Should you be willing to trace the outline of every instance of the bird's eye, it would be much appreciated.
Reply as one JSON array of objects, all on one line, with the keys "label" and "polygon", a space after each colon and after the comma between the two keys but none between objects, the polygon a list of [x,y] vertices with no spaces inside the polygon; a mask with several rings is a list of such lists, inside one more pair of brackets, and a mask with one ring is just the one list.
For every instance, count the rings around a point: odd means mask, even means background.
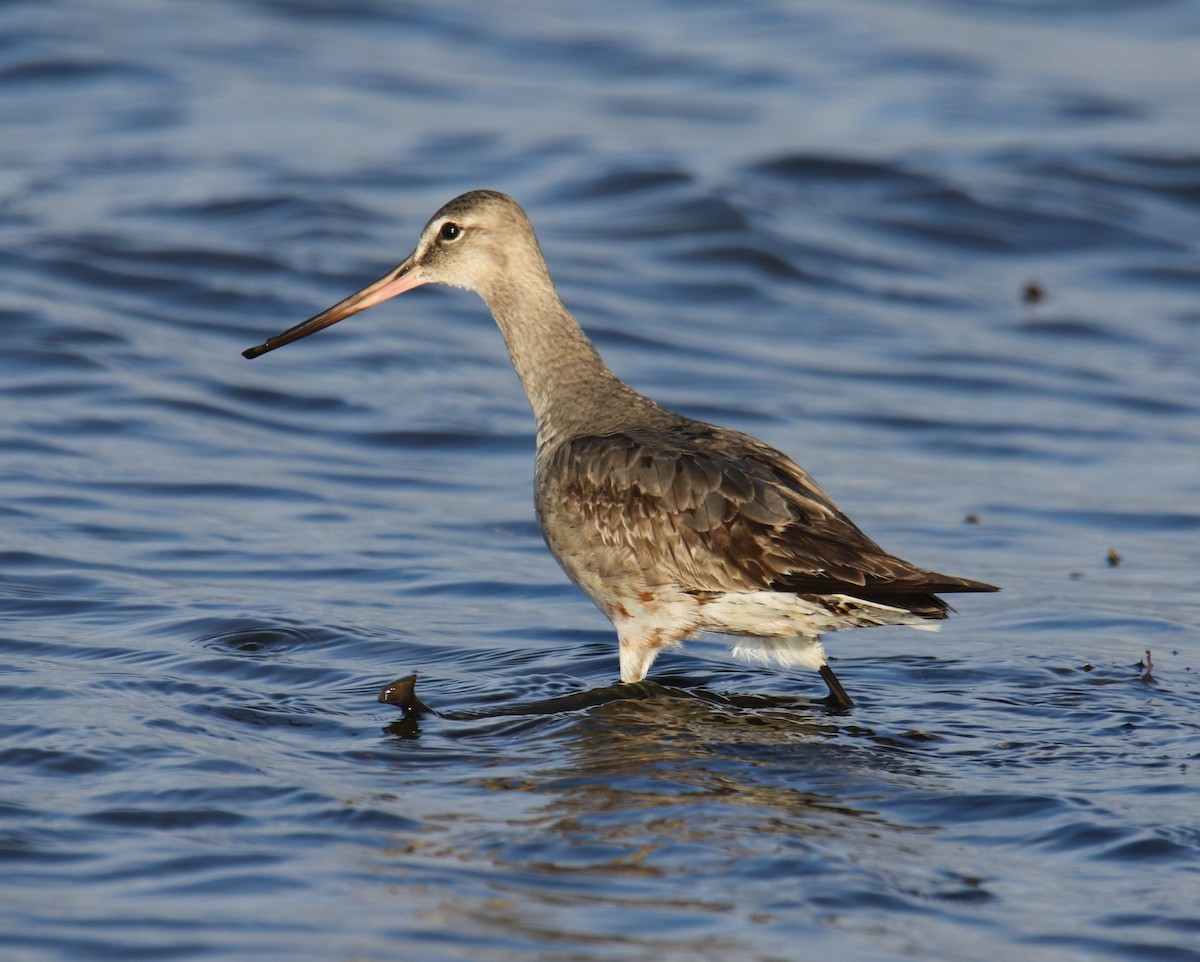
[{"label": "bird's eye", "polygon": [[448,222],[442,225],[439,234],[440,238],[444,241],[453,241],[459,238],[462,233],[462,229],[456,223]]}]

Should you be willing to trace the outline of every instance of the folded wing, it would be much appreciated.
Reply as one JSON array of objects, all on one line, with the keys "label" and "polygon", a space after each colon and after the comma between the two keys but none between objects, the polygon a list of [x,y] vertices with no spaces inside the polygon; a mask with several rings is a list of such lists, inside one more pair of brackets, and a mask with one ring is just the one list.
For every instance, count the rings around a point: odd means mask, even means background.
[{"label": "folded wing", "polygon": [[921,569],[885,551],[853,524],[803,470],[780,452],[741,433],[686,420],[670,432],[631,432],[571,439],[552,450],[538,465],[547,483],[538,507],[544,524],[551,513],[557,524],[570,524],[583,539],[609,551],[627,549],[652,579],[657,574],[694,593],[764,590],[817,595],[842,594],[902,607],[932,618],[944,617],[948,606],[935,593],[998,590],[991,585]]}]

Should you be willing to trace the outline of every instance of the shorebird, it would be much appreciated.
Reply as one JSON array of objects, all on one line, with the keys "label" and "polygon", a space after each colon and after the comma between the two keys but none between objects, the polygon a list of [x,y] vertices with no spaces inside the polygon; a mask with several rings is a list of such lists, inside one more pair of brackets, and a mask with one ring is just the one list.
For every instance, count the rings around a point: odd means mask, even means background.
[{"label": "shorebird", "polygon": [[529,218],[513,199],[496,191],[475,190],[447,202],[424,226],[414,252],[387,274],[330,308],[242,353],[250,359],[297,340],[403,292],[431,282],[466,289],[481,296],[499,327],[537,422],[535,506],[544,540],[569,577],[609,617],[618,635],[620,680],[641,682],[660,652],[703,630],[737,637],[734,656],[817,670],[829,689],[826,703],[839,710],[854,705],[827,662],[820,634],[837,629],[898,624],[931,629],[951,610],[938,593],[996,591],[993,585],[919,568],[883,550],[854,524],[804,471],[786,455],[749,435],[673,413],[624,383],[607,366],[555,290]]}]

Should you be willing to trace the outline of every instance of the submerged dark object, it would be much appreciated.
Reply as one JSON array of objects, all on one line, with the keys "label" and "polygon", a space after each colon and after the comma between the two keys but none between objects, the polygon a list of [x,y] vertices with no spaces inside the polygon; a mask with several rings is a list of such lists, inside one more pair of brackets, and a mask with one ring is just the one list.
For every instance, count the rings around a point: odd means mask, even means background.
[{"label": "submerged dark object", "polygon": [[418,697],[415,690],[417,676],[415,672],[390,682],[381,689],[378,701],[402,709],[406,720],[416,720],[426,715],[453,721],[470,721],[493,718],[533,715],[549,715],[583,710],[619,701],[645,701],[664,698],[690,699],[713,705],[743,709],[792,708],[813,704],[823,705],[832,712],[842,712],[847,708],[833,695],[814,702],[789,696],[763,695],[728,695],[715,693],[706,689],[659,684],[648,680],[636,683],[621,683],[558,696],[506,704],[495,708],[460,711],[441,711],[433,708]]}]

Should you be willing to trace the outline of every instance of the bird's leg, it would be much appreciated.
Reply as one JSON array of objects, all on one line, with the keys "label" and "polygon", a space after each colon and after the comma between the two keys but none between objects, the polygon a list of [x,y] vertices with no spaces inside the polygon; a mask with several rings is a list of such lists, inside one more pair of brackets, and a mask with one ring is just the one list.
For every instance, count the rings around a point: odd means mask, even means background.
[{"label": "bird's leg", "polygon": [[644,680],[661,647],[659,644],[649,642],[636,633],[619,634],[619,659],[620,675],[622,683],[635,683]]},{"label": "bird's leg", "polygon": [[854,706],[854,702],[847,693],[828,664],[819,666],[819,673],[829,689],[829,695],[826,700],[830,707],[840,710],[848,709]]}]

